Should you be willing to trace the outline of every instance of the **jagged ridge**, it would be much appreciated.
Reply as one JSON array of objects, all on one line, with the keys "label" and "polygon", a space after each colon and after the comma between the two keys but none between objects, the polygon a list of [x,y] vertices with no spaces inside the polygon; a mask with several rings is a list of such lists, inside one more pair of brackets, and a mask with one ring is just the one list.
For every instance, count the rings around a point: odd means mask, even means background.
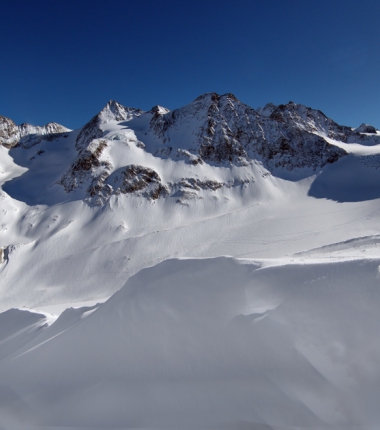
[{"label": "jagged ridge", "polygon": [[[79,188],[86,189],[86,200],[91,203],[102,204],[113,194],[136,194],[152,199],[173,195],[190,196],[201,189],[216,190],[228,185],[224,182],[207,179],[203,181],[193,178],[184,178],[174,182],[164,182],[159,173],[150,167],[134,163],[125,163],[124,167],[116,169],[107,154],[115,144],[115,140],[123,140],[125,149],[132,146],[160,158],[169,158],[175,161],[181,160],[194,165],[207,163],[216,166],[247,166],[255,160],[260,162],[270,171],[281,169],[292,170],[300,168],[308,168],[314,170],[335,162],[348,153],[330,142],[334,141],[347,142],[380,143],[380,137],[373,126],[364,123],[356,129],[339,125],[319,111],[291,102],[285,105],[276,106],[270,103],[256,110],[239,101],[233,94],[219,95],[215,93],[205,93],[184,107],[172,111],[157,105],[147,112],[134,108],[128,108],[112,100],[81,129],[75,140],[75,147],[78,154],[59,182],[68,194]],[[24,124],[17,126],[8,118],[0,117],[0,142],[7,147],[19,146],[29,148],[40,141],[68,133],[68,129],[51,122],[42,128]],[[203,184],[199,187],[197,181]]]},{"label": "jagged ridge", "polygon": [[19,145],[25,148],[29,148],[39,143],[42,139],[51,140],[66,134],[71,131],[71,130],[55,122],[51,122],[43,126],[36,126],[26,123],[24,123],[18,126],[10,119],[0,115],[0,144],[8,148],[11,148]]},{"label": "jagged ridge", "polygon": [[208,93],[197,98],[193,103],[169,113],[153,117],[151,123],[151,130],[162,142],[166,147],[170,147],[173,140],[172,135],[174,131],[194,119],[198,121],[198,125],[192,133],[196,135],[191,148],[186,148],[190,153],[195,154],[205,161],[218,164],[231,163],[237,165],[246,165],[250,160],[260,158],[270,168],[282,167],[288,169],[303,167],[318,168],[335,161],[345,155],[345,151],[330,144],[321,137],[313,132],[319,128],[308,129],[299,122],[290,119],[286,122],[275,115],[268,116],[245,105],[231,94],[220,96],[215,93]]}]

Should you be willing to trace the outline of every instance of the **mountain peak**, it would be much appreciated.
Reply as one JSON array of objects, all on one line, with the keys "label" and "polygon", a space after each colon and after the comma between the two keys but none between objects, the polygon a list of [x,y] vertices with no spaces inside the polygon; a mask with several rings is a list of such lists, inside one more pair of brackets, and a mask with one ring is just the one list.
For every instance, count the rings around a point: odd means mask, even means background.
[{"label": "mountain peak", "polygon": [[9,118],[0,115],[0,145],[10,148],[17,144],[19,137],[19,131],[17,125]]},{"label": "mountain peak", "polygon": [[219,100],[220,96],[220,95],[214,92],[209,92],[202,94],[195,99],[194,102],[208,100],[216,101]]},{"label": "mountain peak", "polygon": [[221,100],[231,100],[236,102],[240,102],[239,101],[235,95],[231,93],[227,93],[222,95],[220,95],[215,92],[209,92],[201,95],[196,98],[193,103],[196,102],[204,101],[215,102],[213,103],[218,102]]},{"label": "mountain peak", "polygon": [[2,116],[0,116],[0,145],[10,148],[16,146],[20,141],[20,145],[30,147],[42,140],[44,136],[49,136],[54,138],[54,135],[71,131],[71,130],[55,122],[50,122],[43,126],[35,126],[28,123],[23,123],[18,126],[10,119]]},{"label": "mountain peak", "polygon": [[155,114],[159,115],[163,115],[169,112],[170,112],[170,110],[166,108],[159,105],[154,105],[149,112]]},{"label": "mountain peak", "polygon": [[114,100],[109,100],[102,110],[89,121],[81,130],[76,139],[76,149],[80,151],[86,148],[92,140],[99,138],[103,136],[103,130],[102,126],[107,123],[113,121],[121,122],[130,120],[134,117],[139,116],[144,112],[137,108],[132,108],[126,107]]},{"label": "mountain peak", "polygon": [[356,132],[360,133],[364,133],[377,134],[376,128],[373,126],[369,124],[362,123],[359,127],[354,130]]},{"label": "mountain peak", "polygon": [[116,121],[121,121],[130,119],[134,116],[141,114],[143,112],[139,109],[126,107],[114,100],[109,100],[103,109],[99,112],[98,117],[102,123],[103,123],[115,120]]}]

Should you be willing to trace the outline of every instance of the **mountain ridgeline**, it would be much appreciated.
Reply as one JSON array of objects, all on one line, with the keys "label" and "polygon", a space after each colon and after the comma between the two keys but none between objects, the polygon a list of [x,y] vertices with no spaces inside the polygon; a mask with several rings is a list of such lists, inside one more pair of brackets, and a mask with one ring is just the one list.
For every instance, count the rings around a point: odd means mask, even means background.
[{"label": "mountain ridgeline", "polygon": [[[125,107],[115,101],[111,101],[80,130],[72,131],[54,122],[42,127],[37,127],[26,124],[17,127],[9,118],[0,117],[0,143],[7,148],[20,148],[29,149],[43,141],[66,138],[72,135],[75,148],[74,156],[68,169],[62,173],[57,183],[63,187],[66,193],[74,193],[82,189],[83,199],[91,204],[102,205],[113,195],[134,193],[154,200],[176,195],[190,195],[200,189],[215,189],[237,185],[235,180],[227,182],[192,177],[176,180],[166,179],[156,170],[152,159],[170,160],[196,166],[208,166],[226,168],[237,168],[259,163],[270,172],[308,169],[315,171],[346,156],[347,152],[334,142],[352,143],[357,141],[363,145],[372,145],[380,143],[380,135],[374,127],[364,124],[356,129],[339,125],[319,111],[292,102],[276,106],[270,103],[256,110],[242,103],[232,94],[219,95],[215,93],[205,93],[186,106],[171,111],[160,106],[155,106],[149,111]],[[120,165],[120,152],[124,146],[126,152],[145,152],[150,162],[146,165],[126,161]]]},{"label": "mountain ridgeline", "polygon": [[7,148],[11,148],[17,145],[26,148],[33,146],[43,140],[52,140],[66,134],[72,130],[54,122],[51,122],[43,126],[36,126],[26,123],[24,123],[18,126],[10,119],[0,115],[0,144]]}]

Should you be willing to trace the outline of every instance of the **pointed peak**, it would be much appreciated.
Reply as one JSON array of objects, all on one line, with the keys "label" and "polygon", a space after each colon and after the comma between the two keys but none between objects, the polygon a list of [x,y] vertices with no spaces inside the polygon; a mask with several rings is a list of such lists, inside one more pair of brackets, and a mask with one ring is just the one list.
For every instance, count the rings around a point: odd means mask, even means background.
[{"label": "pointed peak", "polygon": [[44,129],[49,133],[61,133],[70,131],[72,130],[58,123],[54,122],[50,122],[41,127]]},{"label": "pointed peak", "polygon": [[115,100],[111,99],[107,102],[106,106],[116,105],[121,106],[123,106],[120,103]]},{"label": "pointed peak", "polygon": [[222,95],[220,95],[214,92],[210,92],[201,95],[196,98],[193,103],[196,102],[210,102],[208,103],[215,102],[213,103],[226,100],[229,101],[239,102],[239,101],[235,95],[231,93],[227,93]]},{"label": "pointed peak", "polygon": [[30,134],[35,134],[40,135],[60,133],[71,131],[71,130],[55,122],[50,122],[42,126],[37,126],[27,123],[22,123],[19,127],[20,132],[22,136],[24,136]]},{"label": "pointed peak", "polygon": [[268,117],[272,114],[277,107],[276,105],[271,102],[268,102],[264,107],[260,107],[256,110],[259,114],[263,116]]},{"label": "pointed peak", "polygon": [[159,105],[154,105],[149,112],[155,114],[159,115],[163,115],[169,112],[170,112],[170,110],[166,108]]},{"label": "pointed peak", "polygon": [[144,112],[139,109],[126,107],[114,100],[109,100],[102,110],[99,112],[98,117],[103,123],[115,120],[116,121],[121,121],[130,119],[134,116],[137,116]]},{"label": "pointed peak", "polygon": [[233,94],[231,93],[227,93],[223,95],[222,94],[221,98],[226,98],[227,100],[231,100],[237,102],[239,102],[238,98]]},{"label": "pointed peak", "polygon": [[51,121],[44,125],[44,127],[53,126],[58,126],[62,127],[63,126],[53,121]]},{"label": "pointed peak", "polygon": [[101,113],[110,112],[115,113],[126,109],[125,107],[116,101],[114,100],[109,100],[100,112],[101,115]]},{"label": "pointed peak", "polygon": [[205,93],[197,97],[194,101],[194,102],[203,101],[217,101],[220,99],[220,95],[214,92],[207,92],[209,93]]},{"label": "pointed peak", "polygon": [[103,111],[109,109],[107,110],[115,111],[113,110],[127,109],[123,105],[116,101],[111,99],[111,100],[108,101],[102,110]]},{"label": "pointed peak", "polygon": [[355,132],[364,133],[377,134],[377,131],[375,127],[369,124],[362,123],[361,125],[354,130]]},{"label": "pointed peak", "polygon": [[13,120],[7,117],[0,115],[0,124],[5,124],[16,125]]},{"label": "pointed peak", "polygon": [[0,146],[2,145],[8,148],[10,148],[16,145],[20,137],[19,129],[13,121],[9,117],[0,116]]}]

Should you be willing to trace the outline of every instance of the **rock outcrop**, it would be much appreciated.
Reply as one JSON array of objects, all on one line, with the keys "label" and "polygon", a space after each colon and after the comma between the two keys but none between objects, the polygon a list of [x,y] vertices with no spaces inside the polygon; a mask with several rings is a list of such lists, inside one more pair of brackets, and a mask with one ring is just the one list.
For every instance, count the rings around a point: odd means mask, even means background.
[{"label": "rock outcrop", "polygon": [[[100,157],[104,149],[108,144],[106,140],[100,139],[93,139],[88,147],[82,150],[72,164],[68,171],[62,176],[60,183],[64,188],[67,193],[71,192],[80,187],[85,183],[91,182],[89,189],[90,196],[94,196],[96,187],[100,187],[101,177],[107,178],[112,167],[111,164],[104,161],[100,161]],[[105,170],[98,175],[95,174],[95,170],[101,167]]]}]

